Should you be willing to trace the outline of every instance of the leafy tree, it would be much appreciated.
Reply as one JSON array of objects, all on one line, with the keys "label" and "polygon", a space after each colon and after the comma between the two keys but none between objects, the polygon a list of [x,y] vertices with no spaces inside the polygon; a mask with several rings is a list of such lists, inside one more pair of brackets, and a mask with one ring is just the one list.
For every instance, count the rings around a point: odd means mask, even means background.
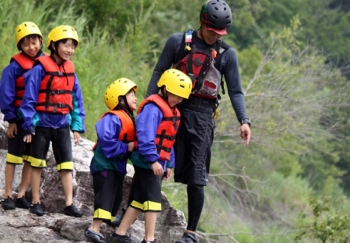
[{"label": "leafy tree", "polygon": [[[309,210],[307,199],[312,195],[331,195],[338,198],[342,193],[337,184],[346,182],[350,173],[348,145],[349,84],[337,68],[332,55],[320,51],[323,42],[329,42],[333,24],[337,38],[326,50],[332,52],[334,47],[346,57],[346,28],[341,33],[341,27],[346,25],[347,9],[340,1],[332,1],[336,7],[323,0],[313,6],[314,1],[286,0],[227,0],[233,11],[234,23],[224,40],[237,49],[240,62],[240,69],[248,112],[253,122],[253,139],[250,145],[243,149],[239,134],[239,126],[227,96],[223,95],[219,108],[220,116],[216,124],[210,180],[206,195],[206,204],[200,224],[200,233],[220,242],[261,242],[278,243],[291,242],[298,213]],[[31,20],[38,24],[44,35],[44,48],[46,52],[46,36],[51,28],[60,24],[69,24],[78,29],[80,42],[73,59],[83,91],[86,111],[86,139],[96,140],[94,125],[106,108],[103,102],[104,91],[111,82],[120,77],[128,77],[139,85],[138,102],[142,101],[154,66],[166,39],[171,33],[199,27],[198,18],[201,0],[184,2],[172,0],[107,1],[103,2],[81,0],[43,1],[24,1],[12,0],[1,3],[0,20],[0,53],[4,58],[0,62],[0,67],[4,68],[13,54],[17,52],[13,39],[13,30],[19,22]],[[168,181],[163,188],[174,206],[186,212],[184,188]],[[323,23],[317,32],[317,22]],[[329,23],[320,16],[328,16]],[[299,17],[289,21],[298,12]]]},{"label": "leafy tree", "polygon": [[309,218],[309,215],[302,215],[302,222],[299,226],[295,238],[294,242],[300,242],[303,238],[316,239],[319,243],[336,242],[350,242],[350,233],[349,214],[344,214],[334,206],[336,204],[341,206],[344,202],[344,198],[341,198],[334,200],[330,197],[325,197],[327,198],[321,199],[314,198],[310,200],[310,204],[312,208],[313,213],[309,220],[305,222],[305,218]]}]

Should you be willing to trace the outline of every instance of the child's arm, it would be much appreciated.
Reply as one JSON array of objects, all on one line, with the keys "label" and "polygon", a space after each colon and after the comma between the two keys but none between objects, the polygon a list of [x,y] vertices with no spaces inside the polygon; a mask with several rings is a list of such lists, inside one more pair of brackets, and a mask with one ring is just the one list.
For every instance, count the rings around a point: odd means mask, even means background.
[{"label": "child's arm", "polygon": [[38,101],[37,101],[40,88],[41,81],[45,75],[45,71],[42,66],[43,65],[38,64],[30,70],[24,74],[25,82],[25,91],[21,106],[20,105],[20,110],[23,116],[24,120],[22,127],[24,131],[24,135],[34,134],[33,118],[36,113],[35,106],[37,105]]},{"label": "child's arm", "polygon": [[72,119],[70,127],[73,132],[80,133],[84,133],[85,131],[85,126],[84,121],[85,117],[84,104],[82,92],[79,83],[79,82],[77,77],[75,73],[74,85],[72,94],[73,102],[73,109],[70,113]]},{"label": "child's arm", "polygon": [[169,180],[172,176],[172,171],[173,173],[172,169],[175,168],[175,157],[174,148],[172,147],[170,158],[170,159],[167,163],[166,165],[167,169],[163,179],[165,180]]},{"label": "child's arm", "polygon": [[8,121],[9,123],[13,123],[15,122],[17,117],[16,112],[16,108],[14,104],[15,99],[16,95],[16,78],[22,75],[23,74],[23,70],[22,69],[17,63],[13,61],[3,70],[1,79],[0,88],[0,107],[1,111],[4,115],[4,121]]},{"label": "child's arm", "polygon": [[155,104],[149,103],[144,108],[141,113],[137,115],[136,122],[136,127],[138,138],[138,151],[140,155],[144,156],[145,160],[151,163],[155,162],[159,160],[159,154],[157,153],[157,149],[155,143],[156,136],[156,132],[161,121],[163,117],[162,113],[159,109]]},{"label": "child's arm", "polygon": [[164,175],[163,179],[165,180],[169,180],[172,176],[172,169],[168,168],[167,169],[167,170],[165,174]]},{"label": "child's arm", "polygon": [[112,114],[107,114],[97,122],[95,126],[98,139],[98,143],[99,143],[104,154],[108,158],[117,158],[118,156],[127,154],[130,145],[119,140],[119,136],[121,129],[121,123],[120,119],[116,116]]}]

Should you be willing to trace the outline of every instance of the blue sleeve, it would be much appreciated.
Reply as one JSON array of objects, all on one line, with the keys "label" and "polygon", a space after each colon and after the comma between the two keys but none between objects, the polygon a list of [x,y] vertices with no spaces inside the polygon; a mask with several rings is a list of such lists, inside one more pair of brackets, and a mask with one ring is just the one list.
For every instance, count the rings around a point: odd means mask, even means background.
[{"label": "blue sleeve", "polygon": [[70,113],[71,117],[72,118],[70,127],[72,131],[83,133],[85,132],[85,126],[84,122],[85,118],[84,104],[83,97],[80,85],[77,77],[75,73],[74,79],[75,81],[72,94],[73,102],[73,109]]},{"label": "blue sleeve", "polygon": [[107,114],[96,123],[95,127],[99,144],[104,154],[108,158],[117,158],[119,155],[128,153],[128,145],[120,140],[119,141],[119,136],[121,129],[121,121],[116,115],[112,114]]},{"label": "blue sleeve", "polygon": [[146,104],[141,113],[137,115],[136,122],[136,127],[138,139],[138,148],[139,154],[145,157],[146,161],[154,162],[159,160],[159,155],[156,148],[155,141],[156,132],[159,125],[163,117],[163,113],[161,111],[158,106],[152,103]]},{"label": "blue sleeve", "polygon": [[170,168],[175,168],[175,154],[173,146],[171,150],[170,160],[167,164],[167,166],[165,167]]},{"label": "blue sleeve", "polygon": [[17,118],[16,112],[16,108],[14,104],[15,99],[16,95],[16,79],[21,76],[24,72],[22,68],[20,67],[16,61],[12,61],[3,71],[2,74],[0,86],[0,107],[1,111],[4,115],[4,120],[7,121],[13,120]]},{"label": "blue sleeve", "polygon": [[33,118],[36,113],[35,108],[37,104],[38,100],[38,96],[40,88],[41,81],[42,81],[46,73],[42,65],[41,64],[37,64],[30,70],[24,74],[25,84],[25,91],[21,106],[20,105],[20,110],[23,116],[24,120],[22,127],[25,131],[26,132],[31,130],[33,126]]},{"label": "blue sleeve", "polygon": [[184,33],[180,32],[181,33],[176,33],[170,36],[167,41],[159,58],[152,75],[146,94],[146,98],[147,97],[152,94],[157,94],[159,90],[157,83],[161,76],[163,72],[170,68],[171,68],[174,63],[176,56],[179,51]]},{"label": "blue sleeve", "polygon": [[239,69],[238,57],[236,52],[233,48],[229,48],[224,52],[220,65],[223,65],[223,71],[228,91],[228,95],[229,95],[232,106],[233,107],[237,118],[239,122],[247,118],[245,102],[244,98],[244,94],[242,90],[241,82],[240,78]]}]

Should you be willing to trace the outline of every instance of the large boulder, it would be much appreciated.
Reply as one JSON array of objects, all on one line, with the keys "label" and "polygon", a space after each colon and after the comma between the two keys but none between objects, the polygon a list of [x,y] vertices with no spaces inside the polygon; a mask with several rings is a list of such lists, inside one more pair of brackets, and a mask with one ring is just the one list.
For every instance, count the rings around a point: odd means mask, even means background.
[{"label": "large boulder", "polygon": [[[84,230],[92,221],[94,197],[92,179],[89,170],[90,161],[93,155],[92,148],[94,143],[83,138],[79,145],[73,146],[73,150],[74,172],[73,170],[74,203],[85,215],[81,218],[76,218],[67,216],[63,214],[63,210],[65,202],[62,186],[60,179],[59,174],[56,170],[55,162],[51,148],[48,154],[47,163],[47,168],[43,169],[41,181],[41,201],[46,215],[39,217],[32,214],[27,210],[19,209],[4,211],[1,206],[0,213],[0,242],[18,243],[23,242],[47,243],[52,242],[86,242],[87,240],[84,234]],[[185,218],[183,213],[173,208],[170,203],[165,194],[162,194],[162,212],[159,213],[156,228],[156,236],[157,242],[164,243],[174,242],[181,238],[186,226]],[[4,170],[6,158],[7,139],[5,132],[7,128],[7,123],[0,122],[0,190],[1,198],[4,194]],[[133,239],[137,242],[141,242],[144,235],[144,225],[143,216],[141,213],[138,218],[131,227],[128,232]],[[126,207],[126,202],[130,189],[133,172],[131,164],[128,168],[128,174],[125,178],[124,183],[124,200],[121,207]],[[13,185],[14,197],[17,195],[20,179],[22,166],[17,166]],[[109,240],[115,229],[103,223],[101,227],[101,233]],[[26,195],[27,199],[31,200],[30,188]],[[2,122],[2,114],[0,114],[0,119]]]}]

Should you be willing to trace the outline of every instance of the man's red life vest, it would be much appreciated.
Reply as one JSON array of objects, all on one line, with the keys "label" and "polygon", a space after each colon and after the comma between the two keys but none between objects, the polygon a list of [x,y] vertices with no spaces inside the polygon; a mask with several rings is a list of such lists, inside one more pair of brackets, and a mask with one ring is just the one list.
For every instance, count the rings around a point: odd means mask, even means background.
[{"label": "man's red life vest", "polygon": [[[116,115],[121,121],[121,130],[119,134],[118,140],[122,141],[125,143],[134,142],[135,140],[135,128],[133,120],[131,118],[125,111],[121,110],[110,110],[106,112],[100,117],[100,119],[109,113],[112,114]],[[96,142],[93,148],[93,150],[95,149],[98,143],[99,142]]]},{"label": "man's red life vest", "polygon": [[145,105],[151,102],[155,103],[159,107],[163,114],[163,119],[159,125],[156,133],[155,144],[157,148],[157,152],[160,156],[160,160],[164,160],[168,161],[170,160],[171,150],[175,141],[176,134],[178,130],[180,124],[180,120],[181,116],[179,111],[176,107],[172,109],[165,100],[161,96],[157,94],[153,94],[144,100],[140,105],[138,109],[138,115],[142,111]]},{"label": "man's red life vest", "polygon": [[[34,59],[32,59],[28,56],[24,54],[22,52],[17,54],[16,54],[12,57],[10,62],[15,61],[18,63],[18,64],[23,70],[24,71],[22,75],[16,78],[15,84],[16,88],[16,91],[14,104],[17,108],[18,107],[21,105],[24,94],[24,90],[25,86],[24,81],[24,73],[31,69],[32,68],[34,63]],[[44,53],[44,55],[49,55],[45,53]]]},{"label": "man's red life vest", "polygon": [[50,56],[38,57],[35,62],[39,63],[44,67],[46,74],[41,83],[38,98],[38,103],[34,110],[41,112],[59,113],[66,114],[70,112],[73,108],[73,100],[72,93],[74,85],[74,77],[75,71],[74,64],[70,60],[64,61],[61,65],[57,65],[54,61]]},{"label": "man's red life vest", "polygon": [[181,44],[179,52],[176,56],[174,64],[174,68],[178,69],[187,74],[192,80],[192,94],[196,96],[211,99],[216,99],[218,98],[220,86],[222,86],[222,92],[225,93],[223,83],[222,76],[220,72],[220,63],[222,55],[229,46],[221,40],[218,40],[213,46],[203,50],[198,48],[196,45],[197,33],[191,29],[184,33],[184,40]]}]

